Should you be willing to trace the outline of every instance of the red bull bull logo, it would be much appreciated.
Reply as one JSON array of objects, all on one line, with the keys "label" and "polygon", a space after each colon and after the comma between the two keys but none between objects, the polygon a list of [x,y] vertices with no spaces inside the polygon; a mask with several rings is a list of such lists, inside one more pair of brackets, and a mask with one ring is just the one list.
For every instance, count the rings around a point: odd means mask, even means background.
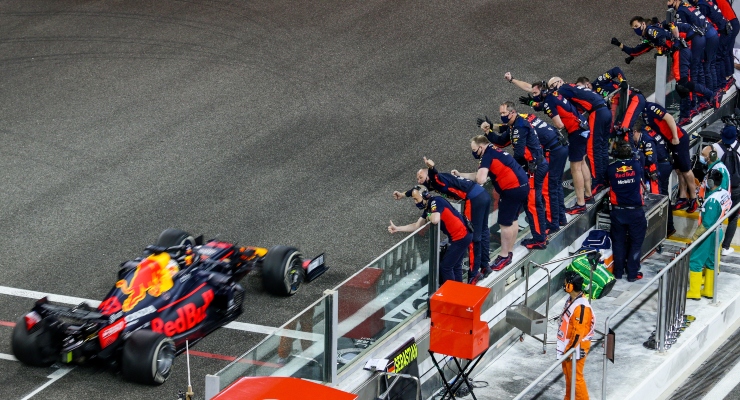
[{"label": "red bull bull logo", "polygon": [[636,175],[636,171],[633,171],[633,168],[630,166],[624,165],[617,168],[616,171],[615,177],[618,179],[628,178],[637,176]]},{"label": "red bull bull logo", "polygon": [[139,263],[133,276],[130,281],[120,280],[116,283],[116,287],[120,289],[122,293],[128,296],[124,301],[122,305],[122,311],[127,312],[134,308],[148,295],[156,297],[169,290],[173,287],[173,282],[168,265],[170,261],[170,256],[166,252],[154,255],[150,255]]}]

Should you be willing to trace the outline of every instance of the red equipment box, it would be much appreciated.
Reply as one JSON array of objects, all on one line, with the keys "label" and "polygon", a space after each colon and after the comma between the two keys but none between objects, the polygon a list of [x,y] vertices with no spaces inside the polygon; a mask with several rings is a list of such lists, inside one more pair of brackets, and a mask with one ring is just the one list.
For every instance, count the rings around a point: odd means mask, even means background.
[{"label": "red equipment box", "polygon": [[490,292],[490,288],[466,284],[454,281],[446,281],[439,290],[432,295],[430,303],[431,318],[430,341],[430,350],[433,352],[466,359],[474,359],[489,347],[489,330],[487,322],[481,320],[481,309]]},{"label": "red equipment box", "polygon": [[384,270],[376,268],[366,268],[343,285],[340,286],[339,293],[340,300],[338,312],[339,323],[352,316],[361,319],[361,323],[343,336],[354,339],[373,338],[384,328],[384,322],[382,319],[385,311],[382,307],[370,315],[364,316],[355,315],[360,309],[376,298],[378,291],[377,287]]}]

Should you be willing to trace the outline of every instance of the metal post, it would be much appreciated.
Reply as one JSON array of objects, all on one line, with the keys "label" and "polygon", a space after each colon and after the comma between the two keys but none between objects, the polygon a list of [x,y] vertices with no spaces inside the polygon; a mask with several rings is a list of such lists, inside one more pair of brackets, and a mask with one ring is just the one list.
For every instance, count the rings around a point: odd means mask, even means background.
[{"label": "metal post", "polygon": [[431,295],[437,291],[439,287],[439,254],[440,240],[439,225],[431,224],[429,228],[430,238],[429,261],[428,298],[431,298]]},{"label": "metal post", "polygon": [[333,383],[337,382],[337,356],[338,349],[337,344],[338,340],[337,336],[338,332],[338,291],[334,290],[324,290],[324,308],[325,316],[324,325],[324,346],[323,373],[323,378],[324,382]]},{"label": "metal post", "polygon": [[[607,355],[607,347],[605,344],[603,347],[602,371],[601,399],[606,400],[606,395],[607,373],[608,360]],[[605,335],[609,333],[609,327],[610,317],[607,317],[605,321],[605,328],[604,333]]]},{"label": "metal post", "polygon": [[686,295],[688,288],[687,289],[689,278],[688,279],[689,269],[689,263],[685,262],[679,270],[679,273],[681,278],[681,282],[679,290],[681,302],[680,303],[680,309],[679,316],[681,320],[681,328],[685,327],[685,320],[686,302],[687,298]]},{"label": "metal post", "polygon": [[661,55],[656,58],[655,93],[655,102],[665,107],[666,89],[667,60],[666,56]]},{"label": "metal post", "polygon": [[665,326],[667,294],[668,286],[666,276],[661,276],[659,280],[659,284],[658,315],[658,322],[656,332],[656,346],[659,353],[663,353],[665,350]]},{"label": "metal post", "polygon": [[204,395],[206,400],[209,400],[217,395],[220,390],[220,377],[216,375],[212,375],[208,374],[205,378],[205,388]]},{"label": "metal post", "polygon": [[713,286],[714,284],[713,290],[712,305],[717,305],[718,291],[718,282],[717,278],[719,274],[720,262],[720,243],[719,239],[720,235],[720,230],[722,229],[722,225],[718,225],[714,233],[715,235],[715,244],[714,248],[716,253],[715,258],[715,263],[713,273]]},{"label": "metal post", "polygon": [[668,294],[667,301],[667,308],[665,316],[666,338],[666,342],[671,345],[677,336],[675,312],[676,311],[677,295],[676,274],[677,268],[671,268],[666,275],[667,279],[667,290]]},{"label": "metal post", "polygon": [[580,343],[578,343],[575,350],[572,355],[572,363],[571,378],[570,399],[573,400],[575,399],[576,382],[577,360],[576,358],[579,353],[580,355]]},{"label": "metal post", "polygon": [[531,264],[534,264],[534,262],[530,260],[529,262],[524,264],[525,272],[525,291],[524,295],[525,295],[523,304],[526,308],[528,305],[528,284],[530,272],[529,273]]},{"label": "metal post", "polygon": [[[545,317],[545,321],[549,321],[549,308],[551,293],[551,278],[550,269],[544,268],[547,274],[547,295],[546,302]],[[543,340],[543,354],[546,350],[547,340],[547,329],[545,329]]]}]

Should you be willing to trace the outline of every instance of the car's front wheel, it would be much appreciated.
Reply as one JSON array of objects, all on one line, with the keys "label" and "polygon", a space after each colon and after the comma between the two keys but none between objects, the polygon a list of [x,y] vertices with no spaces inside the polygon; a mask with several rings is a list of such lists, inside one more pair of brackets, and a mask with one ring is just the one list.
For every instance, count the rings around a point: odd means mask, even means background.
[{"label": "car's front wheel", "polygon": [[189,233],[185,231],[177,229],[172,228],[168,228],[161,233],[158,238],[157,243],[158,246],[169,247],[181,245],[186,245],[195,246],[195,240],[193,236]]},{"label": "car's front wheel", "polygon": [[123,376],[127,380],[143,384],[156,385],[164,383],[171,374],[176,352],[174,341],[170,337],[148,330],[139,330],[131,334],[124,344],[121,367]]},{"label": "car's front wheel", "polygon": [[303,261],[302,257],[299,251],[293,247],[283,246],[276,246],[268,250],[263,262],[262,267],[263,284],[267,291],[273,294],[281,296],[291,296],[297,292],[301,284],[305,278],[305,272],[302,265]]}]

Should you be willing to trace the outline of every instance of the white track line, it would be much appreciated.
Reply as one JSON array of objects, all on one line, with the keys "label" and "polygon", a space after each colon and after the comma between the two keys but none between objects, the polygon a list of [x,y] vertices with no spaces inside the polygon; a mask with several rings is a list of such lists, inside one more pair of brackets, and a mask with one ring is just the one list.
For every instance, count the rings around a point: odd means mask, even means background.
[{"label": "white track line", "polygon": [[12,355],[8,354],[0,353],[0,359],[4,360],[13,361],[19,361]]},{"label": "white track line", "polygon": [[47,296],[49,300],[53,302],[57,302],[66,304],[77,305],[83,302],[87,302],[91,307],[97,307],[100,303],[100,301],[54,294],[40,292],[3,286],[0,286],[0,294],[2,294],[19,297],[29,298],[37,300]]},{"label": "white track line", "polygon": [[[28,298],[37,300],[47,296],[50,301],[66,304],[75,305],[85,302],[93,307],[97,307],[100,303],[100,301],[75,297],[54,294],[28,290],[9,287],[4,286],[0,286],[0,295],[7,295]],[[282,336],[300,339],[317,339],[314,335],[303,332],[290,330],[281,330],[278,328],[254,324],[239,322],[232,322],[224,326],[224,328],[254,333],[269,335],[278,332]]]},{"label": "white track line", "polygon": [[26,400],[30,399],[37,394],[61,378],[76,367],[69,367],[63,366],[47,376],[50,380],[43,385],[39,387],[35,390],[24,397],[20,400]]},{"label": "white track line", "polygon": [[720,382],[716,383],[712,389],[704,396],[702,400],[707,400],[724,399],[740,382],[740,363],[738,363],[728,372]]}]

